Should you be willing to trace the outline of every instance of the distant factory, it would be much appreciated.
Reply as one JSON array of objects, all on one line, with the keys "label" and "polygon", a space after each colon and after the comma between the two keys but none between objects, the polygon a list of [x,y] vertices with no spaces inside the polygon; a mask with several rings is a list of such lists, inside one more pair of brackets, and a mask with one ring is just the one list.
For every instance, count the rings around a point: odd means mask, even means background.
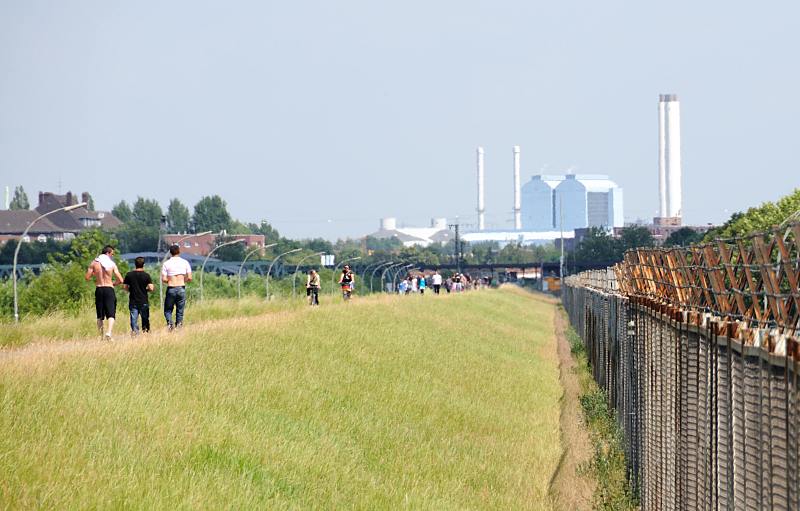
[{"label": "distant factory", "polygon": [[535,175],[522,189],[521,213],[523,230],[533,231],[572,230],[591,227],[607,228],[622,227],[624,223],[622,189],[605,175],[584,175],[569,174],[565,175]]},{"label": "distant factory", "polygon": [[[485,184],[484,147],[478,147],[476,153],[477,189],[477,221],[472,229],[462,229],[462,239],[471,242],[487,242],[533,244],[549,243],[560,238],[577,240],[591,228],[602,228],[615,235],[624,226],[623,189],[606,175],[579,174],[567,173],[562,175],[544,174],[533,175],[522,187],[520,176],[521,147],[516,145],[512,147],[513,205],[513,229],[487,229],[485,219]],[[676,94],[661,94],[658,105],[658,182],[659,214],[648,227],[657,239],[661,240],[682,226],[682,182],[680,123],[680,105]],[[448,240],[450,236],[445,219],[433,219],[431,227],[397,228],[395,218],[382,219],[380,230],[370,235],[379,238],[396,237],[406,245],[423,245]],[[703,231],[704,227],[692,227]]]},{"label": "distant factory", "polygon": [[499,230],[486,230],[485,225],[485,188],[484,147],[477,147],[477,229],[464,234],[464,239],[472,242],[495,241],[502,243],[515,242],[525,244],[536,244],[549,242],[561,237],[572,238],[574,230],[595,227],[609,229],[624,226],[623,199],[622,188],[604,175],[567,174],[563,175],[535,175],[522,187],[520,176],[520,146],[512,146],[513,192],[513,229]]}]

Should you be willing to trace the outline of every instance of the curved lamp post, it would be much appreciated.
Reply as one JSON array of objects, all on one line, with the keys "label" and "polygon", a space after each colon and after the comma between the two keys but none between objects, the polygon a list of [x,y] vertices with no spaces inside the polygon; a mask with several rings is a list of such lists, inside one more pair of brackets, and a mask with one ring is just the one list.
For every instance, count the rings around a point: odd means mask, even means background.
[{"label": "curved lamp post", "polygon": [[44,218],[55,213],[63,211],[67,212],[87,205],[86,201],[77,204],[63,207],[50,211],[39,216],[30,223],[23,232],[18,241],[14,254],[12,270],[13,278],[14,310],[14,314],[15,322],[19,322],[18,303],[17,280],[16,268],[18,259],[18,255],[21,245],[29,230],[35,223]]},{"label": "curved lamp post", "polygon": [[396,283],[397,277],[398,277],[400,272],[404,270],[411,270],[414,265],[412,264],[408,264],[408,265],[400,267],[395,273],[392,281],[393,285],[392,287],[394,291],[397,287]]},{"label": "curved lamp post", "polygon": [[237,295],[238,299],[241,299],[241,276],[243,267],[249,257],[258,251],[266,249],[271,247],[277,245],[277,242],[272,244],[266,245],[263,247],[258,247],[249,252],[244,258],[244,259],[240,265],[238,272],[237,285]]},{"label": "curved lamp post", "polygon": [[362,287],[363,290],[366,294],[367,288],[367,280],[368,280],[367,276],[371,274],[371,270],[384,263],[386,261],[377,261],[379,262],[374,262],[365,266],[364,271],[363,269]]},{"label": "curved lamp post", "polygon": [[[159,298],[160,308],[164,309],[163,308],[163,284],[162,280],[160,276],[161,269],[163,265],[167,260],[170,254],[168,249],[167,251],[162,259],[159,264]],[[180,248],[180,243],[187,239],[207,235],[212,233],[214,231],[205,231],[205,232],[187,235],[183,237],[178,239],[173,245],[178,245]]]},{"label": "curved lamp post", "polygon": [[373,293],[373,281],[375,274],[380,267],[389,266],[395,264],[393,261],[383,261],[374,268],[371,274],[370,279],[370,293]]},{"label": "curved lamp post", "polygon": [[293,275],[293,282],[292,297],[295,298],[296,296],[296,281],[297,273],[302,262],[310,257],[315,256],[320,256],[325,254],[325,252],[318,252],[316,253],[309,254],[300,259],[300,260],[296,266],[295,271]]},{"label": "curved lamp post", "polygon": [[340,265],[344,265],[352,261],[358,260],[361,259],[361,255],[356,257],[352,258],[341,261],[334,267],[332,278],[332,294],[335,294],[336,274],[337,270]]},{"label": "curved lamp post", "polygon": [[266,286],[265,284],[266,292],[266,300],[269,301],[269,282],[271,270],[275,262],[280,258],[288,254],[297,252],[302,250],[301,248],[297,248],[285,252],[280,254],[272,260],[268,268],[266,276]]},{"label": "curved lamp post", "polygon": [[366,292],[366,276],[367,276],[369,272],[371,267],[372,267],[376,264],[375,263],[371,263],[364,266],[363,273],[364,277],[365,278],[361,279],[362,287],[363,292]]},{"label": "curved lamp post", "polygon": [[380,282],[383,289],[383,284],[386,273],[396,266],[399,266],[405,264],[407,264],[403,262],[399,262],[401,263],[394,263],[384,268],[381,274]]},{"label": "curved lamp post", "polygon": [[239,239],[226,242],[216,246],[207,254],[201,267],[200,278],[200,297],[201,303],[204,299],[203,290],[203,281],[204,269],[208,260],[213,253],[218,249],[222,247],[244,242],[244,239]]}]

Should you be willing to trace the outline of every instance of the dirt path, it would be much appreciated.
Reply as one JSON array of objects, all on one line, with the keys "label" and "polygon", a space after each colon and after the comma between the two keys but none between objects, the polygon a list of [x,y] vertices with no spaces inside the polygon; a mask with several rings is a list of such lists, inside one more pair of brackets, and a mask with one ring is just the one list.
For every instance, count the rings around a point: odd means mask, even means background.
[{"label": "dirt path", "polygon": [[595,484],[590,477],[578,475],[578,468],[587,462],[591,455],[591,444],[583,420],[579,402],[580,386],[575,370],[575,362],[570,352],[570,347],[566,335],[567,323],[563,312],[557,310],[554,318],[560,374],[560,381],[564,391],[561,404],[560,426],[563,446],[565,450],[556,473],[551,483],[551,491],[555,497],[560,509],[574,511],[591,509],[591,502]]}]

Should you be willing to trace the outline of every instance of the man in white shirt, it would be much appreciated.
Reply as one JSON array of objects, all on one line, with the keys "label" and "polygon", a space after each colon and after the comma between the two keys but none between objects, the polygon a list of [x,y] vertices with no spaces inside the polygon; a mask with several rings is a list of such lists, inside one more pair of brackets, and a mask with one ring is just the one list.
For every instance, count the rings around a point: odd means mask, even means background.
[{"label": "man in white shirt", "polygon": [[442,277],[438,271],[437,269],[434,274],[433,274],[431,278],[433,287],[434,289],[434,293],[438,295],[440,292],[441,287],[442,283]]},{"label": "man in white shirt", "polygon": [[[180,256],[180,249],[178,245],[171,245],[170,250],[171,258],[164,263],[161,272],[161,276],[162,282],[167,284],[167,288],[164,303],[164,314],[169,329],[182,326],[186,299],[186,294],[185,289],[186,283],[191,282],[192,278],[192,272],[190,264]],[[172,319],[173,309],[175,309],[175,323]]]}]

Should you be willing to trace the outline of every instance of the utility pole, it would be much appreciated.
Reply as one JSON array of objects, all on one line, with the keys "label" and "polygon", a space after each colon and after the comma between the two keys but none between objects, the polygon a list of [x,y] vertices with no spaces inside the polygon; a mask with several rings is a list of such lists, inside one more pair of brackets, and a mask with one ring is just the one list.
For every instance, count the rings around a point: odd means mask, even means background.
[{"label": "utility pole", "polygon": [[455,224],[449,224],[448,227],[454,229],[455,233],[454,254],[456,259],[457,269],[458,273],[461,274],[461,254],[460,229],[460,225],[457,220]]},{"label": "utility pole", "polygon": [[559,196],[559,206],[560,228],[560,253],[559,276],[559,281],[563,287],[564,269],[564,254],[563,217],[563,200]]}]

